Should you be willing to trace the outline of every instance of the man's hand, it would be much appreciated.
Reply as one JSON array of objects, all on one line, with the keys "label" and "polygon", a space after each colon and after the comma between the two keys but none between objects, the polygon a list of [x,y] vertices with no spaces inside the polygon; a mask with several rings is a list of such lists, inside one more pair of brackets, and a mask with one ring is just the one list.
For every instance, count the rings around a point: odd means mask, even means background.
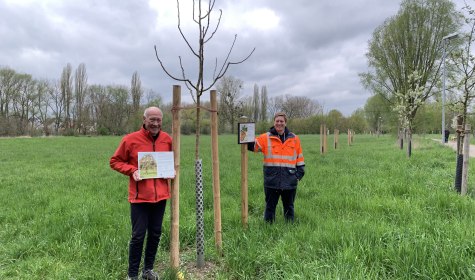
[{"label": "man's hand", "polygon": [[133,174],[133,179],[136,181],[140,181],[141,179],[139,174],[139,170],[136,170]]}]

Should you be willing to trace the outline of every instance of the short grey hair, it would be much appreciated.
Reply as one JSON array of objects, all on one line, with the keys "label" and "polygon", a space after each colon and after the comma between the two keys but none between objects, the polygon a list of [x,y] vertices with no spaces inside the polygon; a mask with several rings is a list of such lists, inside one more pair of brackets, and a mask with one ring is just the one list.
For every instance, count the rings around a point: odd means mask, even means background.
[{"label": "short grey hair", "polygon": [[163,113],[160,108],[153,106],[151,107],[149,107],[144,110],[144,112],[143,116],[146,118],[151,110],[156,110],[160,111],[160,114],[161,112],[163,116]]}]

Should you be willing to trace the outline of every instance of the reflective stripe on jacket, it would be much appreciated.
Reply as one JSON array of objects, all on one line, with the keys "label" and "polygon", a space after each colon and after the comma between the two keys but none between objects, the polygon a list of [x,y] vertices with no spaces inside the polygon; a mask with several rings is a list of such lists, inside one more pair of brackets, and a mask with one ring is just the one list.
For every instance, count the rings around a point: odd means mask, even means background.
[{"label": "reflective stripe on jacket", "polygon": [[263,163],[264,181],[264,187],[283,189],[293,189],[297,187],[298,180],[302,179],[304,175],[304,166],[305,166],[303,154],[299,137],[292,133],[286,129],[282,140],[275,132],[275,129],[271,129],[271,131],[261,135],[256,138],[254,149],[255,152],[262,152],[264,155]]}]

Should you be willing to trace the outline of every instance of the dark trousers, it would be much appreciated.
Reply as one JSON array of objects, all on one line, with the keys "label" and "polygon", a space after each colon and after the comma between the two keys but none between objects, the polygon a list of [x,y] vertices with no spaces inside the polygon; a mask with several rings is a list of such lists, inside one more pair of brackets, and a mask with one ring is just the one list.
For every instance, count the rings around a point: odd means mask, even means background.
[{"label": "dark trousers", "polygon": [[264,221],[273,223],[275,219],[275,212],[280,196],[282,201],[284,213],[283,212],[286,221],[294,221],[294,202],[296,194],[296,189],[282,190],[284,189],[276,189],[264,187],[266,206],[264,216]]},{"label": "dark trousers", "polygon": [[163,200],[156,203],[131,203],[131,212],[132,234],[129,246],[129,262],[128,275],[131,277],[137,276],[139,270],[142,254],[144,241],[147,233],[147,240],[145,249],[144,264],[143,270],[152,269],[154,264],[156,254],[162,230],[162,223],[166,206],[166,200]]}]

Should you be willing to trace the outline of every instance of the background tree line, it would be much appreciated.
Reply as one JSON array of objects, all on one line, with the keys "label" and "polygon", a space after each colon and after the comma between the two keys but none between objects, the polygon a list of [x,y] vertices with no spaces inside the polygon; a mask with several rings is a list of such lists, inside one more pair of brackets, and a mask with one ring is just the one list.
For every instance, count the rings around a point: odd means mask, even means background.
[{"label": "background tree line", "polygon": [[[136,72],[132,74],[130,86],[88,84],[86,66],[82,63],[75,70],[68,64],[64,67],[59,80],[34,79],[31,75],[17,72],[7,67],[0,68],[0,136],[83,135],[120,135],[136,130],[141,124],[141,116],[144,108],[153,105],[161,107],[166,114],[171,111],[171,103],[165,104],[159,94],[151,90],[145,91],[141,84],[140,75]],[[283,111],[289,116],[289,126],[293,131],[303,134],[319,134],[321,124],[325,124],[332,134],[335,128],[345,133],[349,128],[358,133],[392,132],[398,130],[397,115],[390,109],[391,103],[377,95],[369,98],[364,108],[358,109],[347,118],[336,109],[325,112],[323,106],[316,101],[307,97],[288,94],[283,96],[269,97],[267,87],[255,85],[253,95],[242,94],[243,82],[231,76],[224,76],[217,85],[219,104],[219,133],[235,133],[240,116],[247,116],[250,121],[256,122],[257,133],[266,131],[273,124],[272,117],[276,112]],[[441,114],[439,102],[424,104],[416,120],[417,133],[440,132],[439,122]],[[182,134],[195,134],[196,110],[182,110]],[[205,111],[202,115],[201,133],[206,134],[210,133],[210,113]],[[171,131],[171,118],[164,118],[164,130]],[[205,101],[202,107],[209,107],[209,103]]]},{"label": "background tree line", "polygon": [[[121,134],[134,130],[140,125],[143,105],[161,105],[161,97],[150,89],[145,96],[138,73],[133,73],[130,87],[119,85],[107,85],[87,84],[86,65],[80,64],[75,71],[68,63],[63,69],[59,80],[34,79],[31,75],[17,72],[7,67],[0,68],[0,136],[8,136],[29,135],[33,136],[44,135],[98,135]],[[145,97],[145,104],[141,104]]]},{"label": "background tree line", "polygon": [[[141,124],[141,115],[144,108],[153,105],[161,107],[166,113],[171,111],[171,103],[164,104],[160,95],[150,90],[145,93],[138,72],[132,74],[130,86],[88,84],[86,66],[82,63],[75,69],[68,63],[64,68],[58,80],[35,79],[31,75],[17,72],[7,67],[0,68],[0,136],[83,135],[120,135],[136,130]],[[290,119],[289,123],[294,131],[301,133],[319,133],[320,124],[325,122],[330,130],[337,128],[344,130],[351,128],[359,132],[372,130],[367,124],[365,113],[359,109],[350,117],[345,117],[338,110],[332,110],[325,114],[321,105],[316,101],[306,97],[288,95],[269,98],[266,86],[254,85],[254,95],[243,95],[242,91],[243,81],[226,75],[217,85],[219,108],[220,133],[235,133],[240,116],[247,116],[249,120],[255,122],[259,133],[265,131],[272,125],[272,116],[279,111],[286,112]],[[182,110],[182,134],[195,134],[195,110]],[[210,112],[203,112],[201,132],[207,135],[210,131]],[[171,130],[171,118],[164,118],[164,129]],[[209,107],[209,102],[204,102],[203,107]]]}]

